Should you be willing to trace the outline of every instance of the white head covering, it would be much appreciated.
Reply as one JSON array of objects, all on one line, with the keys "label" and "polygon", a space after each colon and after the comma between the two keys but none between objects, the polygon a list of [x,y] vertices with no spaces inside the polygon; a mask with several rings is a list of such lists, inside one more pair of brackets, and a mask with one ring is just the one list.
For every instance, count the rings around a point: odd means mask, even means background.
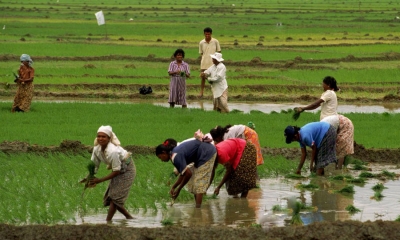
[{"label": "white head covering", "polygon": [[212,59],[215,59],[219,62],[221,62],[225,60],[222,58],[222,54],[217,52],[215,53],[210,55]]},{"label": "white head covering", "polygon": [[28,54],[22,54],[20,58],[20,61],[27,61],[29,62],[29,66],[31,66],[33,64],[33,60],[31,58]]},{"label": "white head covering", "polygon": [[[106,126],[102,126],[98,129],[97,133],[101,132],[107,134],[110,138],[110,142],[117,146],[120,146],[120,142],[114,132],[113,134],[112,127],[108,125]],[[95,138],[94,143],[95,147],[96,146],[98,145],[97,138]]]}]

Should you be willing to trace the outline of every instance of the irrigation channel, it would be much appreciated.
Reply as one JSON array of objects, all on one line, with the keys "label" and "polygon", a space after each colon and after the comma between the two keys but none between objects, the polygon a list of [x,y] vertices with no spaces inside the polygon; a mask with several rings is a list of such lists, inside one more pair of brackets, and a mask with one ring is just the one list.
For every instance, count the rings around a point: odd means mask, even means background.
[{"label": "irrigation channel", "polygon": [[[240,227],[258,225],[265,229],[290,225],[291,212],[288,208],[288,199],[296,199],[311,208],[300,212],[300,216],[305,226],[314,222],[325,221],[332,222],[346,220],[368,221],[385,220],[394,221],[400,214],[400,203],[398,193],[400,189],[400,182],[398,178],[392,179],[372,178],[368,179],[362,184],[353,184],[355,193],[351,194],[336,192],[349,184],[342,180],[334,180],[328,177],[320,177],[299,179],[279,178],[260,179],[259,187],[250,191],[247,199],[235,198],[227,195],[226,191],[221,189],[220,195],[215,199],[209,197],[213,194],[214,184],[212,184],[207,193],[207,199],[203,204],[202,208],[198,209],[194,208],[194,202],[180,203],[178,198],[173,206],[167,205],[167,209],[155,211],[150,210],[146,212],[142,210],[133,212],[134,220],[125,220],[122,214],[117,213],[112,224],[121,226],[154,228],[162,226],[162,221],[167,219],[177,226],[188,227],[193,226],[217,226]],[[105,223],[106,212],[99,214],[76,217],[78,225],[85,223],[94,224]],[[367,166],[372,169],[372,173],[380,173],[384,170],[395,173],[399,176],[400,170],[396,165],[371,164]],[[343,173],[339,170],[331,170],[329,174],[349,174],[356,178],[362,171],[348,169]],[[375,191],[371,188],[379,183],[383,184],[384,188],[381,193],[384,197],[378,199],[374,198]],[[308,184],[311,183],[319,187],[313,190],[307,190],[299,188],[299,184]],[[361,211],[353,214],[344,208],[351,204]],[[277,205],[281,207],[283,211],[273,211],[272,208]],[[134,193],[130,197],[135,198]]]}]

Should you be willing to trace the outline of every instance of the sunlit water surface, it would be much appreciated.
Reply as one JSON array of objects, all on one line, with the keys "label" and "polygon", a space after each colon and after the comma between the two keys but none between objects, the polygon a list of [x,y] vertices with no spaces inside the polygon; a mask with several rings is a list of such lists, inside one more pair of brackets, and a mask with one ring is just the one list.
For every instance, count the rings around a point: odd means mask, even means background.
[{"label": "sunlit water surface", "polygon": [[[295,199],[315,208],[312,210],[301,211],[301,219],[305,225],[318,221],[329,221],[356,220],[360,221],[395,220],[400,214],[400,183],[399,179],[390,180],[368,179],[365,184],[354,184],[355,194],[343,194],[335,192],[347,185],[342,181],[333,181],[326,177],[319,177],[311,179],[287,179],[277,178],[261,179],[259,188],[250,191],[247,199],[233,198],[227,195],[226,191],[222,189],[217,199],[208,199],[204,201],[201,209],[194,208],[194,202],[180,203],[178,198],[173,206],[168,205],[167,210],[149,211],[145,212],[141,210],[133,212],[134,220],[126,220],[118,211],[114,217],[112,224],[133,227],[162,227],[162,221],[168,219],[178,226],[227,226],[231,227],[250,226],[257,224],[261,225],[264,229],[277,226],[286,226],[290,224],[291,215],[289,211],[276,212],[272,210],[273,206],[278,205],[287,210],[289,199]],[[105,223],[106,214],[100,214],[77,217],[77,224],[88,223],[96,224]],[[384,170],[400,174],[400,169],[394,165],[381,165],[375,164],[368,166],[373,170],[372,173],[380,173]],[[372,198],[375,192],[371,188],[378,183],[383,183],[386,188],[382,192],[383,198],[379,201]],[[318,185],[320,189],[312,191],[299,189],[296,185],[312,183]],[[345,209],[348,205],[352,205],[361,210],[358,214],[351,214]],[[361,171],[350,171],[345,173],[357,177]],[[214,189],[212,184],[206,195],[211,196]]]}]

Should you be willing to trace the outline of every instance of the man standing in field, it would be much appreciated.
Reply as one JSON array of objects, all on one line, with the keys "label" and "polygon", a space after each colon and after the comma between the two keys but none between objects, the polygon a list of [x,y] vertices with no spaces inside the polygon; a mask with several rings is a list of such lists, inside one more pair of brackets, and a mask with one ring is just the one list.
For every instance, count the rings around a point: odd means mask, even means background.
[{"label": "man standing in field", "polygon": [[[201,55],[201,63],[200,68],[202,73],[207,69],[213,65],[213,62],[211,57],[209,56],[217,52],[221,53],[221,50],[220,45],[218,40],[214,38],[212,38],[212,30],[209,26],[204,29],[204,34],[205,38],[199,42],[199,52]],[[203,74],[200,74],[201,80],[201,86],[200,93],[199,97],[203,97],[203,94],[205,85],[205,81],[206,79]]]}]

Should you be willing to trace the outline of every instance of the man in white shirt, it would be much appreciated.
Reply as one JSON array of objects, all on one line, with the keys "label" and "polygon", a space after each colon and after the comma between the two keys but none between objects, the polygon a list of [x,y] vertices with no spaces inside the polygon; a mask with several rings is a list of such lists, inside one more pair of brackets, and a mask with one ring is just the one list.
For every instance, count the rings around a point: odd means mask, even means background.
[{"label": "man in white shirt", "polygon": [[[219,52],[220,54],[221,50],[220,45],[218,40],[214,38],[212,38],[212,29],[208,27],[204,29],[204,34],[205,38],[199,42],[199,53],[202,55],[200,68],[202,73],[211,66],[214,64],[209,56],[214,53]],[[203,97],[203,95],[205,84],[205,78],[201,76],[201,86],[200,93],[199,97]]]},{"label": "man in white shirt", "polygon": [[224,61],[221,53],[216,53],[211,55],[212,61],[213,61],[213,65],[203,72],[201,73],[201,77],[207,78],[208,81],[211,85],[213,96],[213,104],[214,108],[213,109],[222,113],[228,113],[229,111],[227,103],[228,99],[228,87],[226,79],[226,68],[222,61]]}]

